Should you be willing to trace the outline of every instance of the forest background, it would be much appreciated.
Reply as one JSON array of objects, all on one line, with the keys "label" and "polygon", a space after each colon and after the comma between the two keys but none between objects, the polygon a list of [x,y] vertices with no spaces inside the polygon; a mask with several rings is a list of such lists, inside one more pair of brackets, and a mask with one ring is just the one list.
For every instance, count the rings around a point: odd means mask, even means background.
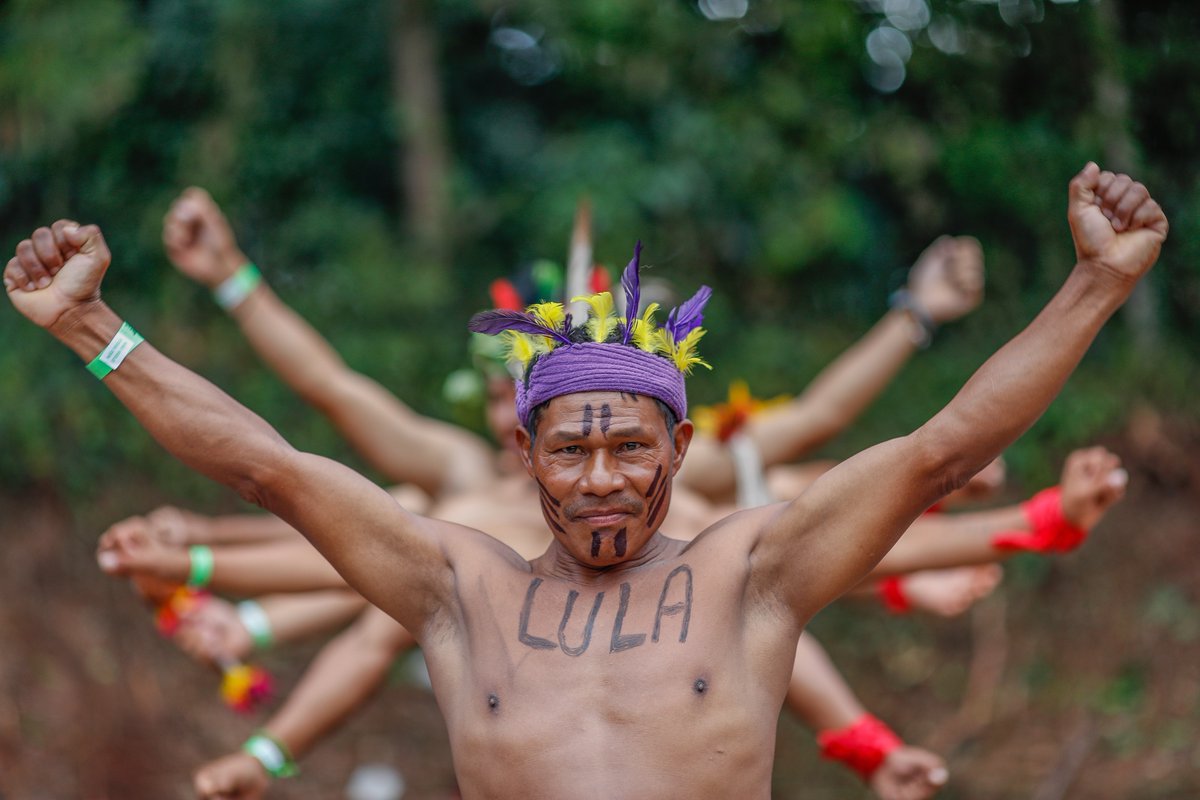
[{"label": "forest background", "polygon": [[[1037,311],[1073,264],[1065,214],[1066,182],[1089,159],[1143,179],[1171,216],[1171,236],[1158,267],[1100,339],[1059,400],[1008,455],[1015,496],[1053,481],[1069,448],[1101,440],[1151,468],[1146,490],[1194,504],[1198,418],[1200,315],[1200,9],[1186,0],[584,0],[507,3],[490,0],[293,0],[287,4],[222,0],[11,0],[0,7],[0,241],[9,246],[60,215],[101,224],[115,255],[105,289],[111,303],[164,351],[206,375],[273,423],[297,446],[339,458],[371,474],[325,423],[270,376],[206,293],[171,270],[160,247],[161,219],[173,197],[189,184],[207,187],[229,215],[242,243],[279,293],[329,338],[346,359],[425,413],[482,428],[479,408],[444,399],[446,375],[467,364],[465,319],[488,304],[487,283],[542,258],[562,263],[577,199],[592,200],[597,260],[619,271],[639,238],[655,274],[688,291],[701,282],[715,287],[702,352],[717,367],[690,380],[693,403],[718,401],[737,377],[761,397],[794,392],[879,317],[919,250],[941,233],[973,234],[983,242],[989,275],[984,306],[940,334],[855,428],[824,451],[834,457],[913,429],[950,398],[975,367]],[[9,510],[3,534],[24,541],[15,523],[35,500],[64,525],[64,548],[83,570],[96,534],[112,521],[165,501],[209,511],[241,509],[234,497],[168,459],[66,350],[9,311],[0,318],[0,485]],[[1090,663],[1085,680],[1030,639],[1009,681],[1088,743],[1083,760],[1133,758],[1136,785],[1162,788],[1138,797],[1186,797],[1199,761],[1200,675],[1183,675],[1181,725],[1161,734],[1154,656]],[[921,695],[941,645],[970,657],[969,627],[867,626],[868,633],[842,642],[852,673],[871,674],[870,648],[884,644],[926,656],[889,669],[911,699]],[[1129,588],[1131,628],[1160,625],[1171,643],[1196,651],[1197,583],[1148,563]],[[1023,558],[1010,569],[1010,585],[1034,599],[1065,590],[1058,567]],[[935,679],[931,696],[955,709],[967,669]],[[28,733],[29,709],[15,710],[17,751],[57,746]],[[1020,774],[1032,786],[1072,765],[1052,754]],[[1120,537],[1092,567],[1122,565]],[[853,784],[805,760],[839,794]],[[1112,587],[1100,580],[1078,602],[1100,601]],[[1080,679],[1078,697],[1052,691]],[[1193,554],[1194,541],[1164,540]],[[97,590],[108,604],[133,603]],[[781,797],[793,790],[781,768]]]}]

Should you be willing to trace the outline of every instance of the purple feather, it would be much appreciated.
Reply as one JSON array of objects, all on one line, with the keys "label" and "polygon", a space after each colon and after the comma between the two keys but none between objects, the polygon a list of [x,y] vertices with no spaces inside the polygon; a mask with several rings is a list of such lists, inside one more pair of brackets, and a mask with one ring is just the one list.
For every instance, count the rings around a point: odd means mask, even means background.
[{"label": "purple feather", "polygon": [[680,306],[672,310],[665,324],[664,328],[676,343],[680,342],[693,330],[701,325],[703,321],[702,311],[712,294],[711,288],[707,286],[701,286],[693,297]]},{"label": "purple feather", "polygon": [[635,243],[635,252],[633,258],[629,263],[623,273],[621,282],[625,295],[625,316],[628,321],[624,327],[623,344],[627,345],[630,343],[633,326],[632,322],[638,315],[640,300],[640,281],[639,277],[641,244],[640,240]]},{"label": "purple feather", "polygon": [[563,333],[540,323],[530,313],[508,310],[493,310],[475,314],[468,323],[468,329],[473,332],[496,335],[508,330],[535,335],[549,336],[564,344],[571,344],[570,339]]}]

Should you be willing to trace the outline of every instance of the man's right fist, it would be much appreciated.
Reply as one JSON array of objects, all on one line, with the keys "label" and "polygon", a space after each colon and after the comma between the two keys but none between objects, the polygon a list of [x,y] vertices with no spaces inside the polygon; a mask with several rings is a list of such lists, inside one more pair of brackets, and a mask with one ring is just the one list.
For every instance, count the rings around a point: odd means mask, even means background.
[{"label": "man's right fist", "polygon": [[94,225],[82,226],[72,220],[59,220],[50,227],[39,227],[30,237],[17,245],[15,257],[8,262],[3,274],[5,289],[10,300],[20,313],[42,328],[50,328],[69,310],[99,300],[100,283],[111,260],[111,254],[99,228]]},{"label": "man's right fist", "polygon": [[1129,478],[1118,456],[1102,447],[1092,447],[1073,451],[1065,461],[1060,482],[1063,515],[1074,525],[1089,530],[1096,525],[1112,505],[1123,497]]},{"label": "man's right fist", "polygon": [[935,323],[943,323],[960,318],[977,307],[982,301],[985,277],[983,254],[979,243],[975,238],[964,236],[956,237],[944,236],[936,240],[922,252],[910,271],[907,284],[910,295]]},{"label": "man's right fist", "polygon": [[192,187],[183,192],[175,201],[164,218],[163,240],[166,253],[178,270],[190,278],[214,289],[249,260],[240,250],[227,220],[209,194],[203,189]]},{"label": "man's right fist", "polygon": [[201,767],[194,775],[194,787],[198,797],[204,800],[257,800],[263,796],[270,783],[271,779],[259,761],[247,753],[238,752],[223,757]]}]

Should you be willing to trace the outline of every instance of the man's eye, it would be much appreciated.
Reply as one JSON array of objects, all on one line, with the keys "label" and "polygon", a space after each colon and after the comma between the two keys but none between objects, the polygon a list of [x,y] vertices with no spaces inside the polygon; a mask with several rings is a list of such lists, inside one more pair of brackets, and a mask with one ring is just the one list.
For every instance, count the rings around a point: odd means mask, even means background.
[{"label": "man's eye", "polygon": [[578,454],[582,452],[582,448],[576,445],[571,445],[560,448],[559,452],[566,454]]},{"label": "man's eye", "polygon": [[621,444],[620,449],[623,451],[631,451],[639,449],[642,446],[639,442],[626,442]]}]

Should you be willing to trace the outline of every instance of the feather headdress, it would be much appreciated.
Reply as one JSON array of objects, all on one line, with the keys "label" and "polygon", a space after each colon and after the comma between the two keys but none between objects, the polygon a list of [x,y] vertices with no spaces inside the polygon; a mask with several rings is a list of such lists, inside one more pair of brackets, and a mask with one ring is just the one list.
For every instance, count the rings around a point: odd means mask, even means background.
[{"label": "feather headdress", "polygon": [[[653,302],[640,314],[640,241],[620,280],[625,297],[625,316],[618,316],[610,291],[571,299],[585,305],[588,312],[584,321],[573,327],[571,317],[559,303],[541,303],[529,306],[525,311],[495,310],[474,315],[468,326],[473,332],[506,336],[510,360],[521,367],[523,381],[518,381],[518,406],[523,420],[530,407],[563,392],[605,388],[647,394],[663,399],[682,417],[687,414],[682,379],[697,365],[712,369],[698,354],[695,346],[704,335],[703,310],[711,295],[711,289],[703,285],[692,298],[671,311],[664,326],[658,327],[654,318],[659,306]],[[544,378],[538,387],[532,386],[531,378],[535,371]]]}]

